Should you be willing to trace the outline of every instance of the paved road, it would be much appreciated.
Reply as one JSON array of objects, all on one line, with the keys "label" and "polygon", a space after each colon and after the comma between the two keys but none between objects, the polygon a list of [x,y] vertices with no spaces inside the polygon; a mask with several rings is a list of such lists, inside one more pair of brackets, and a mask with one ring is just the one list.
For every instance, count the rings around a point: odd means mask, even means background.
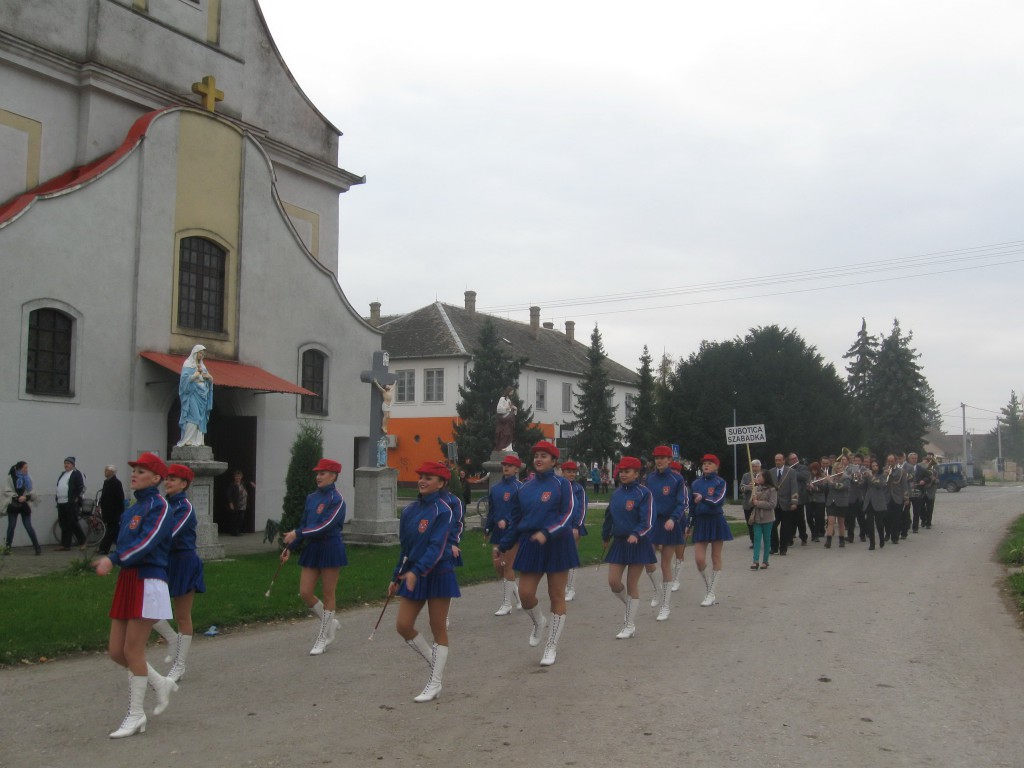
[{"label": "paved road", "polygon": [[728,545],[719,607],[699,608],[702,589],[689,557],[670,621],[658,623],[644,602],[635,640],[616,641],[622,605],[608,594],[604,567],[582,571],[555,666],[539,668],[540,649],[528,648],[529,621],[520,611],[505,619],[491,616],[500,596],[496,585],[470,588],[454,608],[451,658],[441,700],[430,705],[411,702],[426,681],[426,666],[396,637],[388,617],[373,643],[366,640],[379,608],[345,612],[338,641],[321,658],[307,656],[316,628],[313,620],[262,626],[213,639],[197,638],[182,689],[144,735],[114,742],[105,736],[124,716],[127,689],[123,673],[100,655],[0,673],[0,764],[7,766],[446,766],[730,766],[736,768],[848,766],[1021,766],[1024,762],[1024,635],[999,590],[1004,571],[991,556],[1007,524],[1024,510],[1024,488],[971,488],[957,495],[939,494],[935,529],[914,535],[906,543],[871,553],[860,543],[842,550],[799,546],[761,573],[747,570],[749,551],[744,540]]}]

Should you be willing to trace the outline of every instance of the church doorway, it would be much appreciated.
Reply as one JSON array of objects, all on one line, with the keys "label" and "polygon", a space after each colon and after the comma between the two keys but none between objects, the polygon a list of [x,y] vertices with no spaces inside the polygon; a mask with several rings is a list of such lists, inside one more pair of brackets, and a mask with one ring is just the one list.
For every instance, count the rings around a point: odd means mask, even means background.
[{"label": "church doorway", "polygon": [[[228,463],[228,470],[214,479],[213,518],[221,535],[232,532],[227,506],[228,488],[233,483],[234,470],[241,470],[249,494],[248,507],[240,529],[244,533],[254,532],[258,498],[255,473],[257,465],[257,417],[235,415],[219,408],[216,397],[209,419],[204,443],[213,449],[215,460]],[[178,421],[180,413],[180,403],[176,397],[169,411],[167,424],[168,444],[167,457],[180,436]],[[232,395],[226,393],[219,393],[222,399]]]}]

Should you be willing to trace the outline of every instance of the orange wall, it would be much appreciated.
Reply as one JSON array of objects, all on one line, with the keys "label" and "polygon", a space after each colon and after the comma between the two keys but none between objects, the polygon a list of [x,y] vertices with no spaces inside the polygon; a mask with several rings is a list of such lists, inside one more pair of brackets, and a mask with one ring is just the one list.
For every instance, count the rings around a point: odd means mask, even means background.
[{"label": "orange wall", "polygon": [[[443,449],[438,444],[439,437],[444,443],[452,440],[452,417],[426,417],[396,418],[392,415],[389,421],[388,432],[397,438],[397,447],[388,451],[388,465],[399,470],[398,482],[415,482],[418,477],[415,470],[425,461],[438,461],[444,459]],[[537,425],[549,439],[554,437],[554,424],[540,423]]]}]

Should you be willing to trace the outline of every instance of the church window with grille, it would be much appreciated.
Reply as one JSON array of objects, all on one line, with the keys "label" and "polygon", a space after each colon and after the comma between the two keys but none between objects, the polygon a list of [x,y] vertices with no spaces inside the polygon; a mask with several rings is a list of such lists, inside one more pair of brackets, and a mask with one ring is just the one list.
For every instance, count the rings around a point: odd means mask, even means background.
[{"label": "church window with grille", "polygon": [[74,319],[61,311],[53,309],[36,309],[29,314],[29,328],[26,373],[26,392],[30,394],[51,395],[72,395],[72,352]]},{"label": "church window with grille", "polygon": [[217,333],[224,331],[226,252],[210,240],[199,237],[182,238],[180,246],[178,300],[178,326]]},{"label": "church window with grille", "polygon": [[317,393],[316,396],[303,395],[301,399],[301,413],[316,415],[326,415],[326,355],[316,350],[308,350],[302,353],[302,370],[301,387]]}]

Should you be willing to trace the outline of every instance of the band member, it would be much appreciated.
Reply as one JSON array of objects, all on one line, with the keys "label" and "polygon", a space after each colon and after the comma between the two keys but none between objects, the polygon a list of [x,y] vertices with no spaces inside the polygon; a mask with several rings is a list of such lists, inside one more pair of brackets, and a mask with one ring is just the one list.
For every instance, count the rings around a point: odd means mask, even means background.
[{"label": "band member", "polygon": [[[693,540],[696,564],[707,591],[701,606],[708,607],[716,604],[715,589],[720,579],[722,568],[722,553],[723,543],[733,538],[723,511],[727,487],[726,481],[717,474],[720,462],[714,454],[706,454],[702,459],[702,475],[691,484],[693,504]],[[713,576],[709,581],[706,574],[707,543],[711,543]]]},{"label": "band member", "polygon": [[512,564],[515,556],[516,546],[512,548],[507,556],[502,556],[498,548],[501,538],[512,523],[512,499],[522,484],[518,479],[518,473],[523,464],[515,454],[508,454],[501,461],[502,478],[489,489],[488,515],[485,524],[485,528],[492,546],[492,561],[496,574],[502,581],[502,603],[494,615],[503,616],[511,613],[513,597],[519,604],[519,598]]},{"label": "band member", "polygon": [[931,529],[938,482],[935,457],[933,453],[929,452],[922,463],[929,475],[929,479],[927,483],[924,487],[925,498],[924,511],[924,516],[922,522],[923,527],[927,529]]},{"label": "band member", "polygon": [[512,567],[520,573],[520,596],[523,606],[533,623],[529,642],[532,647],[539,645],[548,620],[538,603],[537,592],[541,579],[546,576],[551,614],[549,635],[541,661],[542,666],[554,665],[559,639],[565,625],[566,613],[565,592],[569,570],[579,566],[578,552],[571,534],[575,510],[574,496],[570,482],[553,472],[560,453],[556,446],[545,440],[532,446],[534,475],[524,483],[514,497],[513,512],[513,525],[504,535],[499,545],[499,553],[506,554],[518,540],[519,547]]},{"label": "band member", "polygon": [[819,462],[812,462],[809,468],[811,477],[807,485],[808,500],[806,505],[808,521],[811,529],[811,541],[819,542],[821,536],[825,534],[827,493],[828,489],[827,476],[823,471]]},{"label": "band member", "polygon": [[846,534],[846,520],[849,504],[849,495],[851,483],[851,477],[848,471],[848,458],[843,454],[837,460],[834,473],[830,475],[827,481],[829,488],[827,507],[828,524],[827,526],[825,547],[830,549],[838,522],[838,548],[844,548],[847,541]]},{"label": "band member", "polygon": [[[573,489],[575,513],[572,525],[573,536],[578,550],[580,537],[588,535],[585,522],[588,501],[585,487],[577,481],[579,469],[578,464],[573,461],[565,461],[561,467],[563,476],[571,483]],[[574,581],[577,569],[572,567],[569,572],[566,590],[566,601],[572,601],[575,597]]]},{"label": "band member", "polygon": [[[454,570],[451,542],[453,511],[443,498],[452,473],[445,465],[435,462],[425,462],[418,469],[418,498],[403,510],[400,522],[400,555],[389,588],[389,595],[399,594],[400,600],[396,629],[410,647],[422,656],[430,668],[430,676],[423,692],[413,699],[418,703],[430,701],[439,696],[449,652],[447,619],[452,597],[461,597]],[[433,644],[429,645],[414,626],[423,606],[427,606]]]},{"label": "band member", "polygon": [[907,476],[909,485],[909,498],[912,511],[912,531],[916,533],[923,522],[925,517],[926,497],[926,491],[932,480],[932,475],[918,460],[918,453],[912,452],[907,455],[909,467]]},{"label": "band member", "polygon": [[[663,445],[655,448],[652,453],[655,464],[655,471],[648,473],[643,483],[653,496],[655,518],[650,534],[650,540],[656,551],[660,553],[660,573],[655,580],[655,597],[652,601],[652,608],[660,605],[657,620],[662,621],[669,619],[670,611],[671,584],[678,571],[674,569],[673,558],[676,547],[683,545],[689,510],[689,499],[687,486],[681,475],[673,472],[669,467],[673,451],[667,446]],[[620,461],[620,473],[623,465]]]},{"label": "band member", "polygon": [[865,526],[870,543],[869,550],[875,550],[875,533],[877,529],[880,548],[885,546],[885,519],[887,507],[887,493],[878,461],[872,457],[870,461],[870,466],[865,469],[861,476],[864,489],[863,503],[865,518]]},{"label": "band member", "polygon": [[[652,529],[654,510],[652,491],[638,482],[642,464],[638,458],[626,456],[618,464],[619,487],[612,494],[602,529],[602,538],[606,543],[611,542],[605,559],[609,564],[608,581],[611,591],[626,605],[623,626],[615,638],[626,639],[633,637],[636,631],[635,619],[639,603],[639,580],[646,564],[657,562],[654,550],[648,536]],[[622,575],[626,572],[626,586],[622,582]],[[664,589],[664,595],[671,595],[671,589]]]},{"label": "band member", "polygon": [[[342,467],[340,463],[323,457],[314,468],[317,490],[307,496],[301,525],[285,534],[283,541],[286,546],[280,555],[281,562],[287,562],[291,554],[303,542],[307,542],[300,557],[300,598],[320,619],[320,628],[310,655],[321,655],[334,640],[339,624],[335,618],[336,604],[336,587],[341,567],[347,565],[347,556],[342,537],[342,530],[346,515],[346,503],[335,484]],[[322,586],[323,601],[316,598],[315,589],[318,579]]]},{"label": "band member", "polygon": [[886,533],[893,544],[898,544],[901,537],[906,537],[903,527],[905,511],[909,504],[909,485],[906,471],[895,455],[889,454],[886,459],[887,464],[884,479],[887,495]]}]

